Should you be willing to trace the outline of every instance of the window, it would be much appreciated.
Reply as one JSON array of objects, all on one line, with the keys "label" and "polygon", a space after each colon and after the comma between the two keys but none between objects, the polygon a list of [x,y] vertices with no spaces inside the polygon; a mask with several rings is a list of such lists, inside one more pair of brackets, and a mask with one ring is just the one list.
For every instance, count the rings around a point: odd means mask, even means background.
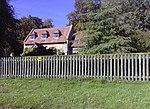
[{"label": "window", "polygon": [[57,39],[59,38],[59,32],[55,32],[57,33],[54,33],[54,38]]},{"label": "window", "polygon": [[45,39],[47,38],[47,34],[42,34],[42,37],[40,38]]},{"label": "window", "polygon": [[35,40],[35,35],[33,34],[34,35],[30,35],[30,40]]}]

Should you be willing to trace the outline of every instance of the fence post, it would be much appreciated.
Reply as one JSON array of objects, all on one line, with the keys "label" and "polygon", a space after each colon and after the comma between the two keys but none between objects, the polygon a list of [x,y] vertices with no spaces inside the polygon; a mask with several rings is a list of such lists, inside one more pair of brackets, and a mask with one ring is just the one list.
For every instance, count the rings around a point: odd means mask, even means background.
[{"label": "fence post", "polygon": [[85,64],[84,68],[85,70],[85,74],[84,72],[86,78],[87,76],[87,56],[85,56],[85,62],[84,60]]},{"label": "fence post", "polygon": [[90,77],[90,56],[88,56],[88,77]]},{"label": "fence post", "polygon": [[120,55],[118,53],[117,60],[117,76],[119,80],[120,78],[120,61],[119,63],[120,59]]},{"label": "fence post", "polygon": [[116,55],[113,56],[114,62],[114,79],[116,79]]},{"label": "fence post", "polygon": [[138,70],[137,66],[138,62],[137,59],[138,61],[137,55],[135,55],[135,79],[137,82],[138,74]]},{"label": "fence post", "polygon": [[59,58],[59,68],[58,72],[59,74],[59,78],[61,78],[61,56],[57,57]]},{"label": "fence post", "polygon": [[[51,73],[50,73],[50,77],[52,78],[53,77],[53,57],[51,56],[50,60],[51,62],[50,62],[51,65],[50,65],[51,67],[50,67],[51,68],[51,71],[50,71]],[[63,63],[62,63],[62,68],[63,68]],[[62,62],[63,62],[63,61]],[[63,72],[63,71],[62,72]]]},{"label": "fence post", "polygon": [[70,75],[70,71],[69,73],[70,69],[69,71],[70,67],[70,56],[67,56],[67,77],[68,79]]},{"label": "fence post", "polygon": [[92,55],[90,61],[91,59],[91,75],[89,76],[93,77],[93,57]]},{"label": "fence post", "polygon": [[[56,74],[55,72],[56,76],[54,77],[58,78],[59,73],[58,75],[59,63],[58,64],[59,59],[59,56],[56,56],[56,66],[55,64],[56,68]],[[67,72],[68,72],[68,71],[67,70]]]},{"label": "fence post", "polygon": [[42,64],[42,78],[46,77],[45,76],[45,72],[46,74],[45,69],[45,56],[43,56],[42,61],[43,59]]},{"label": "fence post", "polygon": [[145,69],[145,55],[143,53],[143,57],[141,58],[143,58],[143,62],[142,67],[143,65],[143,71],[142,80],[145,81],[145,72],[146,74]]},{"label": "fence post", "polygon": [[99,58],[100,56],[98,54],[97,59],[97,78],[99,78],[100,74],[100,62]]},{"label": "fence post", "polygon": [[70,59],[69,64],[70,64],[69,75],[71,79],[72,77],[72,71],[73,73],[72,66],[73,68],[72,63],[72,56],[70,56],[69,59]]},{"label": "fence post", "polygon": [[[54,56],[53,59],[53,78],[57,77],[56,76],[56,56]],[[66,61],[65,57],[64,59],[65,63],[64,61],[64,67],[66,63]],[[66,74],[66,68],[64,68],[64,73]],[[66,76],[67,75],[65,75],[65,76]]]},{"label": "fence post", "polygon": [[65,56],[64,59],[64,70],[65,76],[64,77],[66,80],[67,76],[67,67],[66,69],[67,65],[66,66],[67,62],[67,56]]},{"label": "fence post", "polygon": [[29,67],[30,65],[29,74],[29,78],[31,78],[32,72],[33,74],[32,69],[32,57],[30,57],[29,60]]},{"label": "fence post", "polygon": [[5,61],[5,78],[7,78],[8,74],[8,58],[6,56]]},{"label": "fence post", "polygon": [[5,77],[6,69],[5,65],[6,61],[4,56],[3,61],[3,77]]},{"label": "fence post", "polygon": [[121,56],[121,79],[125,78],[123,76],[124,72],[123,67],[123,53]]},{"label": "fence post", "polygon": [[134,82],[134,55],[132,53],[132,79]]},{"label": "fence post", "polygon": [[[49,79],[50,73],[50,57],[47,57],[47,76]],[[59,57],[59,61],[60,63],[60,59]],[[59,70],[60,70],[60,69],[59,68]],[[60,76],[60,75],[59,74],[59,76]]]},{"label": "fence post", "polygon": [[0,56],[0,77],[2,77],[2,58]]},{"label": "fence post", "polygon": [[104,54],[103,59],[103,63],[104,61],[103,68],[103,76],[105,80],[106,78],[106,56]]},{"label": "fence post", "polygon": [[146,60],[146,65],[147,77],[147,81],[149,81],[149,67],[150,69],[149,64],[149,55],[147,53]]},{"label": "fence post", "polygon": [[[77,77],[81,75],[81,71],[82,69],[81,65],[83,65],[81,63],[82,61],[80,56],[75,56],[75,76]],[[79,73],[79,74],[78,75],[78,73]]]},{"label": "fence post", "polygon": [[113,56],[111,55],[109,59],[110,59],[110,65],[109,63],[110,71],[110,80],[114,79],[113,78],[113,63],[112,65]]},{"label": "fence post", "polygon": [[100,77],[102,80],[103,76],[103,56],[101,54],[100,59]]},{"label": "fence post", "polygon": [[96,56],[94,56],[94,78],[96,78],[96,71],[97,73],[96,64]]},{"label": "fence post", "polygon": [[141,54],[139,54],[139,81],[141,81],[142,68],[140,67],[142,66],[141,61],[141,57],[142,59]]},{"label": "fence post", "polygon": [[126,59],[126,53],[124,56],[124,77],[126,81],[127,79],[127,65],[126,61],[127,57]]},{"label": "fence post", "polygon": [[130,67],[131,69],[130,65],[130,61],[131,63],[130,58],[130,54],[128,54],[128,80],[130,80],[130,76],[131,72]]},{"label": "fence post", "polygon": [[73,61],[72,59],[73,63],[73,67],[72,65],[73,69],[72,71],[73,75],[72,73],[73,77],[75,77],[75,57],[74,56],[72,57]]}]

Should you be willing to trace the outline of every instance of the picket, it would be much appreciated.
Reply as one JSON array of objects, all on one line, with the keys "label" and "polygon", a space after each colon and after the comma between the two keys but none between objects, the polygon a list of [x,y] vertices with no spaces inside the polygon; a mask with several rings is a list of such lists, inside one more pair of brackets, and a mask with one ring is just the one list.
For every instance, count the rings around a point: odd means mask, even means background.
[{"label": "picket", "polygon": [[147,80],[148,82],[149,80],[149,70],[150,72],[149,63],[149,55],[147,53],[146,58],[146,68],[147,78],[146,76]]}]

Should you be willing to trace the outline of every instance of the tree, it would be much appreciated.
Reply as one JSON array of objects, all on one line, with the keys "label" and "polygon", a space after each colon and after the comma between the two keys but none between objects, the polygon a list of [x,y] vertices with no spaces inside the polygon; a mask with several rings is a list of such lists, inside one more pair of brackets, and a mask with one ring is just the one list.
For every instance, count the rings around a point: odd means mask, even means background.
[{"label": "tree", "polygon": [[132,46],[137,49],[137,52],[150,52],[150,31],[137,31],[132,38]]},{"label": "tree", "polygon": [[53,27],[52,20],[53,19],[47,19],[43,22],[42,27],[43,28],[52,28]]},{"label": "tree", "polygon": [[32,29],[47,28],[53,27],[52,22],[52,20],[50,19],[48,19],[43,22],[41,21],[43,20],[37,17],[34,17],[30,15],[27,17],[23,17],[20,19],[19,20],[18,28],[19,30],[19,37],[23,44],[23,41],[25,38],[29,33]]},{"label": "tree", "polygon": [[18,29],[19,27],[19,32],[20,40],[22,40],[22,42],[25,38],[33,28],[36,29],[37,28],[41,28],[43,23],[41,19],[37,17],[33,17],[30,15],[27,17],[23,17],[20,19],[19,20]]},{"label": "tree", "polygon": [[117,10],[121,12],[118,12],[123,16],[119,16],[123,18],[121,19],[124,19],[124,24],[127,24],[129,27],[131,31],[142,30],[140,31],[149,30],[150,28],[150,7],[149,0],[125,0],[127,1],[123,0],[120,0],[121,6],[121,10]]},{"label": "tree", "polygon": [[[72,21],[75,20],[75,26],[77,26],[77,31],[82,31],[86,33],[87,37],[83,39],[87,44],[83,51],[87,53],[104,53],[129,52],[133,52],[137,51],[137,47],[136,49],[132,44],[132,42],[134,38],[132,38],[136,32],[137,31],[144,31],[149,30],[150,20],[149,7],[150,9],[149,1],[147,0],[103,0],[103,3],[99,0],[96,3],[96,0],[87,1],[83,0],[76,0],[75,7],[76,10],[70,14],[69,19],[70,17],[70,22],[74,22]],[[83,5],[88,2],[91,5]]]},{"label": "tree", "polygon": [[122,27],[122,23],[119,23],[117,17],[116,19],[117,14],[115,14],[115,10],[111,9],[105,9],[101,11],[103,12],[97,13],[91,13],[87,14],[87,18],[91,19],[90,20],[84,24],[86,33],[87,33],[87,38],[86,36],[85,40],[87,44],[85,53],[86,52],[89,53],[113,53],[128,52],[134,49],[130,46],[131,38],[129,37],[131,33],[126,33],[125,28]]},{"label": "tree", "polygon": [[19,44],[17,40],[18,40],[17,37],[18,33],[17,35],[17,21],[14,16],[14,12],[12,6],[9,5],[9,0],[0,0],[0,11],[1,9],[0,14],[0,56],[7,56],[12,52],[18,53],[16,52],[20,51],[17,49],[19,49],[19,45],[17,44]]},{"label": "tree", "polygon": [[102,4],[101,0],[75,0],[75,5],[74,3],[75,11],[68,14],[67,17],[69,21],[69,24],[72,24],[75,28],[75,30],[79,31],[83,29],[84,27],[81,25],[86,22],[87,22],[86,14],[89,12],[96,12],[98,8],[99,9],[101,6],[101,2]]}]

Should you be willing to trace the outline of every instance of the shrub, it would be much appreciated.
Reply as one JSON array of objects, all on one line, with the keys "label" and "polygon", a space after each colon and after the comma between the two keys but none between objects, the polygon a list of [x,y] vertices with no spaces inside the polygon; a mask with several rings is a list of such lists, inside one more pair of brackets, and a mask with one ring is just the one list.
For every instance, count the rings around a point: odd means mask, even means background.
[{"label": "shrub", "polygon": [[27,48],[25,49],[23,54],[21,55],[24,56],[34,56],[47,55],[52,55],[56,54],[56,50],[57,49],[53,48],[46,49],[46,47],[41,46],[43,47],[33,48]]}]

